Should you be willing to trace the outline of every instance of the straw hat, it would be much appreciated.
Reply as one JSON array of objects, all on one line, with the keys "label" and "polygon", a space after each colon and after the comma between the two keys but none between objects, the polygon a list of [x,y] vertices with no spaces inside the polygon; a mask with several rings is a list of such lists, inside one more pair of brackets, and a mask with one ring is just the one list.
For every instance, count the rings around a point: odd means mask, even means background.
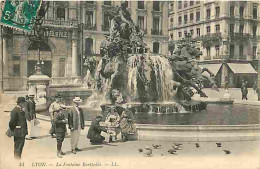
[{"label": "straw hat", "polygon": [[75,97],[73,100],[73,102],[80,103],[83,101],[80,97]]},{"label": "straw hat", "polygon": [[28,97],[30,98],[34,98],[36,96],[33,94],[29,94]]}]

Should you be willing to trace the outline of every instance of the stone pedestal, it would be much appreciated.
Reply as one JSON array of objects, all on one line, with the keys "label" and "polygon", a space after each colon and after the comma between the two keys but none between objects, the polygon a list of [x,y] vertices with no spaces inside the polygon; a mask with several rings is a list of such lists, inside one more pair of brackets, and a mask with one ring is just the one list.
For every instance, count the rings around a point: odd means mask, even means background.
[{"label": "stone pedestal", "polygon": [[35,74],[31,76],[30,76],[28,81],[29,89],[28,94],[31,95],[35,95],[36,109],[36,111],[43,111],[47,109],[47,105],[46,96],[48,92],[48,88],[50,79],[47,75],[39,74]]}]

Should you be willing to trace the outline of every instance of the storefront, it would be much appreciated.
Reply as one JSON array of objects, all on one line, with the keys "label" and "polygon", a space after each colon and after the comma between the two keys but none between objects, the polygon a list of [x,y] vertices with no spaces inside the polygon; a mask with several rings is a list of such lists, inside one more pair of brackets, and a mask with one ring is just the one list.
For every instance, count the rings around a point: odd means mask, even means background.
[{"label": "storefront", "polygon": [[254,69],[250,63],[227,63],[228,67],[228,73],[230,81],[230,87],[240,88],[242,84],[242,80],[247,81],[247,85],[248,87],[252,87],[253,83],[257,81],[258,74],[255,69]]}]

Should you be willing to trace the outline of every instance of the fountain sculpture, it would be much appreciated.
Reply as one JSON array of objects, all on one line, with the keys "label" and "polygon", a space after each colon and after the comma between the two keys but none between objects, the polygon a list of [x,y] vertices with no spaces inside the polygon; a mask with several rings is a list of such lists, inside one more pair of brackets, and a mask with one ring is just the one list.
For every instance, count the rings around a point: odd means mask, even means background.
[{"label": "fountain sculpture", "polygon": [[[194,94],[193,88],[201,97],[207,97],[200,87],[203,79],[208,79],[210,83],[215,89],[214,77],[213,73],[206,69],[201,70],[196,64],[194,66],[194,60],[202,53],[196,49],[194,43],[189,43],[183,42],[175,52],[170,56],[165,56],[152,54],[143,40],[144,33],[133,22],[130,14],[126,9],[126,4],[122,3],[121,7],[117,7],[109,12],[111,18],[111,26],[108,34],[102,43],[100,49],[101,59],[94,73],[94,68],[90,69],[91,75],[95,77],[97,92],[92,95],[88,100],[89,104],[93,103],[93,100],[98,99],[105,98],[111,102],[99,101],[97,103],[102,103],[101,107],[104,111],[106,107],[113,105],[132,104],[132,111],[142,111],[162,113],[162,112],[169,113],[169,111],[178,111],[183,107],[191,111],[205,109],[207,104],[200,102],[195,102],[191,99]],[[204,70],[208,72],[210,76],[201,75]]]}]

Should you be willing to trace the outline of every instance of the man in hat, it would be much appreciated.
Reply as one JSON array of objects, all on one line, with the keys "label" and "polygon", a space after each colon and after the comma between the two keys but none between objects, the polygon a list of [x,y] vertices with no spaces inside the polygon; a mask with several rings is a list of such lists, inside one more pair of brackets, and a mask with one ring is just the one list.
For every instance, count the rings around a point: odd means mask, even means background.
[{"label": "man in hat", "polygon": [[100,113],[99,113],[96,115],[96,119],[92,121],[92,122],[87,135],[87,138],[91,140],[89,141],[93,144],[102,144],[102,143],[105,139],[105,137],[101,136],[101,132],[104,131],[102,132],[107,132],[107,129],[105,127],[101,127],[100,124],[101,119],[102,121],[103,115]]},{"label": "man in hat", "polygon": [[25,113],[23,110],[23,108],[26,104],[25,103],[25,98],[23,97],[18,97],[16,106],[11,112],[10,117],[9,127],[13,134],[14,138],[14,157],[17,159],[21,159],[21,156],[25,141],[25,136],[28,134]]},{"label": "man in hat", "polygon": [[84,120],[84,116],[83,112],[81,108],[79,108],[79,105],[82,101],[80,97],[75,97],[73,100],[74,104],[73,108],[70,111],[68,115],[68,122],[69,128],[71,131],[71,145],[72,153],[75,154],[76,154],[76,151],[82,151],[82,150],[78,148],[78,144],[81,130],[84,130],[85,125]]},{"label": "man in hat", "polygon": [[35,133],[35,129],[34,120],[36,118],[36,114],[35,110],[36,108],[36,104],[34,100],[34,95],[28,95],[29,98],[27,102],[26,103],[26,108],[25,108],[27,123],[28,121],[29,131],[29,137],[25,139],[30,140],[37,138]]},{"label": "man in hat", "polygon": [[53,122],[54,117],[54,113],[55,111],[59,111],[61,109],[61,105],[63,105],[62,101],[61,103],[62,95],[59,93],[58,92],[55,96],[55,102],[52,103],[49,108],[49,111],[51,119],[51,124],[52,124],[51,128],[49,132],[51,134],[52,138],[53,138],[57,137],[53,135],[57,133],[55,133],[54,120]]}]

